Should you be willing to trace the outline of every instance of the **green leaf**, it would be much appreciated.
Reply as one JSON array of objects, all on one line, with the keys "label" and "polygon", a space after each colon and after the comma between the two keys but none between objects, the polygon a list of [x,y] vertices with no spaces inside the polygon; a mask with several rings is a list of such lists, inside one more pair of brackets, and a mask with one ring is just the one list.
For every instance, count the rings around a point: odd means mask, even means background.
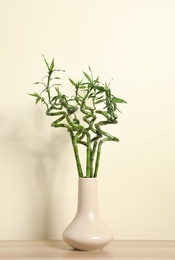
[{"label": "green leaf", "polygon": [[37,97],[36,100],[35,104],[37,104],[41,99],[41,97]]},{"label": "green leaf", "polygon": [[57,69],[52,70],[54,71],[65,72],[65,70]]},{"label": "green leaf", "polygon": [[96,80],[94,80],[95,85],[97,83],[99,83],[99,75]]},{"label": "green leaf", "polygon": [[60,95],[60,91],[58,87],[59,86],[55,87],[55,89],[58,95],[59,93]]},{"label": "green leaf", "polygon": [[112,100],[113,102],[120,103],[128,103],[124,100],[116,97],[113,97]]},{"label": "green leaf", "polygon": [[101,93],[105,91],[105,88],[102,86],[94,86],[95,90],[96,89]]},{"label": "green leaf", "polygon": [[52,84],[50,87],[50,88],[56,86],[63,86],[59,83],[54,83],[56,84]]},{"label": "green leaf", "polygon": [[88,68],[91,73],[92,73],[91,67],[89,65]]},{"label": "green leaf", "polygon": [[51,102],[58,99],[57,96],[54,96],[51,100]]},{"label": "green leaf", "polygon": [[103,99],[96,101],[95,104],[98,104],[103,102],[107,99]]},{"label": "green leaf", "polygon": [[75,86],[76,84],[73,80],[69,78],[69,80],[71,83],[71,84]]},{"label": "green leaf", "polygon": [[102,96],[98,97],[96,97],[96,100],[98,100],[104,97]]},{"label": "green leaf", "polygon": [[28,93],[28,95],[36,97],[40,97],[41,98],[39,94],[35,92],[33,93]]},{"label": "green leaf", "polygon": [[49,65],[44,55],[42,53],[42,55],[44,59],[44,61],[48,69],[49,70],[50,70]]},{"label": "green leaf", "polygon": [[41,85],[45,85],[43,86],[47,87],[45,83],[43,82],[36,82],[32,84],[38,85],[36,84]]},{"label": "green leaf", "polygon": [[95,97],[94,93],[92,93],[87,97],[90,98],[95,98]]},{"label": "green leaf", "polygon": [[83,73],[87,80],[91,83],[92,81],[91,77],[86,73],[84,71]]},{"label": "green leaf", "polygon": [[[106,96],[109,98],[111,98],[111,91],[109,87],[108,89],[107,85],[105,89],[106,92]],[[105,84],[106,86],[106,83]]]},{"label": "green leaf", "polygon": [[87,89],[87,87],[82,85],[81,86],[80,84],[79,89]]},{"label": "green leaf", "polygon": [[32,96],[36,98],[35,104],[37,104],[41,99],[42,101],[42,98],[39,94],[35,92],[36,93],[30,93],[32,94],[29,93],[30,96]]},{"label": "green leaf", "polygon": [[51,63],[50,66],[49,70],[52,71],[54,67],[54,58],[53,58]]}]

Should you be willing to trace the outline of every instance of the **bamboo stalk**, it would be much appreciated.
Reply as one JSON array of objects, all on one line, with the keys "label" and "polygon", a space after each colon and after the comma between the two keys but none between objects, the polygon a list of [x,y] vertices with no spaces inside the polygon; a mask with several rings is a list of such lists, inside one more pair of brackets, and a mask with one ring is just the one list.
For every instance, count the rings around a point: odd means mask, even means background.
[{"label": "bamboo stalk", "polygon": [[83,174],[82,168],[79,155],[77,140],[79,138],[76,136],[73,137],[72,135],[72,141],[74,153],[77,167],[79,177],[84,177]]}]

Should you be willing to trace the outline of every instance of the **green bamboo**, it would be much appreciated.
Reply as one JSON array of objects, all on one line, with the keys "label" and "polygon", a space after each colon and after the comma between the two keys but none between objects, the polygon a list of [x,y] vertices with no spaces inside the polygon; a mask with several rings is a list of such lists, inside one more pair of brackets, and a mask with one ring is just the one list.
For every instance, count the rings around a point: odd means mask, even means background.
[{"label": "green bamboo", "polygon": [[79,154],[77,140],[77,136],[73,136],[75,137],[72,137],[72,141],[74,152],[76,163],[79,177],[84,177],[81,164]]},{"label": "green bamboo", "polygon": [[94,157],[96,153],[97,146],[98,142],[98,140],[95,140],[93,144],[93,147],[91,151],[91,167],[90,176],[93,177],[94,173],[93,174],[94,164]]},{"label": "green bamboo", "polygon": [[110,124],[116,124],[117,122],[100,121],[99,123],[95,124],[96,129],[97,129],[100,134],[107,137],[109,141],[114,141],[118,142],[119,140],[118,138],[108,133],[103,130],[102,130],[100,126],[104,126]]},{"label": "green bamboo", "polygon": [[95,179],[97,177],[99,166],[100,159],[101,153],[101,149],[103,141],[101,140],[98,145],[97,153],[95,167],[94,175],[93,175]]},{"label": "green bamboo", "polygon": [[[89,67],[90,75],[85,72],[83,72],[85,79],[77,82],[77,83],[70,79],[69,79],[75,90],[75,94],[70,98],[65,95],[61,90],[60,78],[55,74],[61,71],[54,68],[54,58],[49,65],[44,56],[44,61],[48,70],[47,75],[39,82],[34,83],[45,87],[40,94],[35,92],[30,95],[36,98],[36,104],[40,102],[46,105],[46,115],[51,116],[56,118],[51,124],[52,127],[59,128],[61,127],[66,128],[70,135],[72,142],[73,150],[79,177],[96,178],[98,174],[99,166],[101,155],[102,144],[107,141],[112,141],[119,142],[118,138],[110,134],[102,129],[103,126],[117,123],[117,118],[116,111],[119,111],[117,107],[117,103],[126,103],[124,100],[117,98],[112,94],[108,83],[103,84],[99,82],[99,76],[94,81],[92,71]],[[83,173],[79,152],[79,146],[82,145],[86,147],[86,172]],[[104,105],[102,109],[98,109],[102,103]],[[98,118],[102,116],[102,120]],[[85,127],[83,123],[87,123]]]},{"label": "green bamboo", "polygon": [[87,178],[91,177],[91,148],[90,135],[91,134],[87,133],[87,144],[86,159],[86,176]]}]

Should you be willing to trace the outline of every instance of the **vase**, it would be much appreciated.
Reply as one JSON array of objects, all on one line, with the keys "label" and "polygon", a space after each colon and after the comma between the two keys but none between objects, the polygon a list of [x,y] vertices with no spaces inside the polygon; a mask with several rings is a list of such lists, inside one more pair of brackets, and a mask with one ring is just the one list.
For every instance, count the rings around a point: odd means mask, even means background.
[{"label": "vase", "polygon": [[78,178],[78,198],[77,213],[72,221],[64,231],[62,235],[63,240],[68,244],[75,249],[82,250],[94,250],[101,249],[109,243],[113,239],[113,235],[109,228],[106,225],[102,219],[99,213],[98,202],[98,178]]}]

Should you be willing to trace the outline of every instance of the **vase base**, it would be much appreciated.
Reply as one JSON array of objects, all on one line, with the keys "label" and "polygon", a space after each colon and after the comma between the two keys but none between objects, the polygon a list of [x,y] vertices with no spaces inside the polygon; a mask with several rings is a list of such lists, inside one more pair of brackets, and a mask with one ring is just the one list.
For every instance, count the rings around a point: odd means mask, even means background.
[{"label": "vase base", "polygon": [[75,250],[82,251],[90,251],[101,250],[114,239],[112,238],[107,241],[97,241],[99,240],[93,241],[85,241],[83,244],[82,241],[75,241],[75,240],[73,241],[68,239],[64,237],[64,234],[63,236],[63,240],[70,246]]}]

